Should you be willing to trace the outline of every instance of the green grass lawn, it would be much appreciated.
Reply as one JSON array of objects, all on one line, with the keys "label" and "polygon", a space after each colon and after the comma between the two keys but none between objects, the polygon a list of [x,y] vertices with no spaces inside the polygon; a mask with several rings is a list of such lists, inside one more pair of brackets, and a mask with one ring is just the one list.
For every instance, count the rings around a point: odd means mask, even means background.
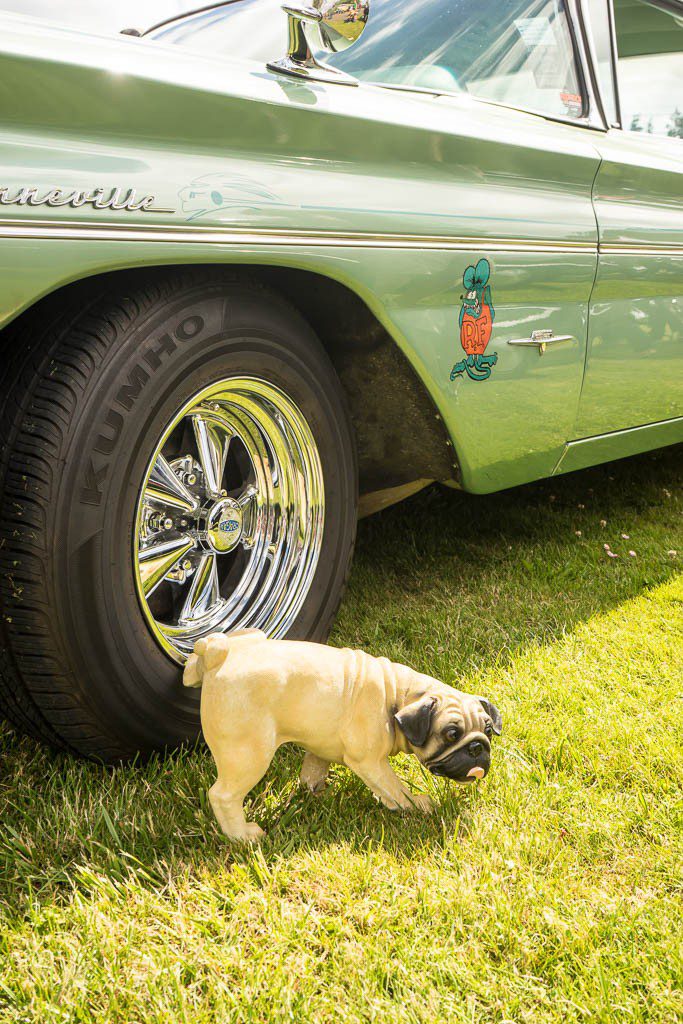
[{"label": "green grass lawn", "polygon": [[667,1022],[683,1020],[681,964],[683,625],[683,448],[678,448],[498,495],[479,497],[433,489],[361,525],[354,574],[331,642],[365,647],[492,698],[505,715],[488,780],[467,790],[428,776],[410,759],[397,769],[439,800],[434,818],[396,817],[378,805],[356,777],[338,767],[323,798],[305,795],[296,787],[300,753],[285,748],[252,798],[252,816],[269,831],[261,849],[232,848],[218,831],[205,797],[213,778],[210,756],[202,749],[114,771],[51,754],[6,729],[2,736],[0,804],[0,1020],[60,1022],[371,1021],[393,1022]]}]

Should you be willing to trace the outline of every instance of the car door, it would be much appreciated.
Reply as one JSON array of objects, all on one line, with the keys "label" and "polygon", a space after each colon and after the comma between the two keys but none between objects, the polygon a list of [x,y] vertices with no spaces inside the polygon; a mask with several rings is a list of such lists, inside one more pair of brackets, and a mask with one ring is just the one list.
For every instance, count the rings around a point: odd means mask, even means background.
[{"label": "car door", "polygon": [[[604,127],[591,87],[576,4],[557,0],[473,0],[424,0],[419,4],[405,3],[398,18],[394,0],[372,0],[370,23],[358,45],[332,57],[331,64],[349,74],[390,88],[436,94],[443,139],[433,147],[435,169],[451,181],[441,212],[443,236],[457,236],[462,253],[449,259],[426,252],[412,270],[413,291],[426,271],[425,293],[415,304],[397,311],[399,329],[407,338],[429,341],[428,362],[437,365],[437,380],[458,455],[463,482],[469,490],[492,490],[552,474],[573,434],[585,364],[589,302],[597,265],[597,229],[591,191],[599,163],[597,144]],[[438,297],[433,294],[438,279],[447,285]],[[422,189],[437,198],[426,180]]]},{"label": "car door", "polygon": [[607,58],[599,60],[604,94],[613,125],[599,143],[602,160],[593,190],[599,230],[600,248],[598,272],[591,300],[586,371],[575,435],[578,439],[683,417],[683,4],[673,0],[615,0],[612,13],[604,0],[591,4],[598,51],[605,40],[598,21],[600,5],[613,19],[612,43],[616,43],[616,90]]}]

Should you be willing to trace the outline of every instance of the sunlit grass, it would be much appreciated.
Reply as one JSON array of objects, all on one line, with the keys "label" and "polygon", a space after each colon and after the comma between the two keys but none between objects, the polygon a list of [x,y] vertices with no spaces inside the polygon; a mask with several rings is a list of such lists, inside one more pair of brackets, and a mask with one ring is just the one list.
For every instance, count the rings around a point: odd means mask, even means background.
[{"label": "sunlit grass", "polygon": [[504,714],[504,734],[495,747],[493,771],[484,784],[466,791],[425,775],[414,761],[399,763],[399,771],[439,799],[435,818],[397,818],[379,806],[356,778],[340,767],[320,800],[300,793],[295,782],[301,755],[284,749],[253,798],[253,816],[269,830],[264,847],[252,852],[232,848],[219,833],[206,803],[213,765],[203,749],[114,771],[52,755],[7,731],[2,735],[0,870],[0,1019],[9,1021],[158,1022],[270,1021],[495,1022],[663,1022],[681,1020],[683,695],[683,453],[681,448],[483,499],[434,489],[361,525],[356,570],[332,641],[383,653],[494,699]]}]

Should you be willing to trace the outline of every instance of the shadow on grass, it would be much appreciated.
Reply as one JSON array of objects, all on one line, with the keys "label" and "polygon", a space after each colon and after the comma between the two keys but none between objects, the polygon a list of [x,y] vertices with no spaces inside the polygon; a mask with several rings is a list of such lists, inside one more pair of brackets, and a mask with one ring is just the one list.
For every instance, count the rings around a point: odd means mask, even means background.
[{"label": "shadow on grass", "polygon": [[267,879],[258,877],[264,868],[300,854],[313,856],[339,846],[352,855],[381,847],[383,857],[406,863],[417,855],[433,853],[453,837],[476,829],[480,814],[486,813],[475,791],[440,781],[437,795],[432,779],[414,787],[437,796],[438,814],[430,818],[420,814],[396,815],[383,808],[359,779],[345,768],[333,768],[326,792],[316,798],[297,785],[303,753],[290,747],[279,750],[266,776],[247,799],[247,816],[265,828],[268,836],[260,849],[231,844],[220,832],[205,795],[215,778],[212,760],[206,749],[184,750],[167,757],[153,757],[143,766],[107,768],[48,751],[0,726],[0,756],[9,769],[2,783],[3,830],[0,836],[0,907],[11,916],[25,917],[35,906],[67,904],[76,894],[101,893],[117,899],[128,889],[157,896],[188,881],[212,885],[235,865],[246,866],[256,885],[266,887]]},{"label": "shadow on grass", "polygon": [[[356,563],[332,641],[385,654],[450,681],[503,663],[528,644],[552,642],[573,626],[673,577],[682,562],[668,551],[682,545],[680,496],[683,479],[683,446],[499,494],[480,497],[434,488],[360,525]],[[136,766],[107,769],[50,753],[7,729],[0,734],[0,905],[21,914],[32,900],[55,902],[70,898],[74,890],[102,884],[121,886],[133,877],[136,886],[158,893],[174,878],[192,875],[207,877],[234,862],[253,863],[253,855],[231,847],[218,832],[205,796],[213,780],[213,765],[206,749],[186,750]],[[263,851],[266,861],[341,844],[355,851],[379,845],[386,854],[402,860],[443,844],[445,833],[476,828],[483,805],[474,791],[439,786],[442,801],[438,818],[397,817],[378,806],[362,783],[345,770],[334,770],[331,786],[321,799],[298,790],[299,752],[284,748],[251,798],[251,813],[270,833]],[[608,558],[605,543],[620,557]]]},{"label": "shadow on grass", "polygon": [[362,647],[398,660],[409,654],[415,667],[448,680],[504,663],[527,644],[551,642],[572,627],[637,595],[645,588],[665,583],[680,568],[683,550],[674,558],[668,551],[683,547],[680,504],[683,481],[683,445],[505,492],[480,496],[434,487],[360,524],[356,557],[350,585],[331,639],[334,643]]}]

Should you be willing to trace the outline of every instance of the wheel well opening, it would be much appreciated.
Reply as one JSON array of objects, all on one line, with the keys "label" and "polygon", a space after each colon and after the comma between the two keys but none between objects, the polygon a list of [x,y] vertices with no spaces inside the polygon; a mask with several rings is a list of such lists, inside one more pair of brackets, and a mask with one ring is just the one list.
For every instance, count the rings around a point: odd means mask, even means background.
[{"label": "wheel well opening", "polygon": [[[357,440],[362,514],[369,514],[435,481],[456,485],[459,479],[456,455],[446,429],[430,395],[397,344],[363,300],[352,289],[324,275],[299,269],[232,264],[221,266],[211,265],[192,267],[198,272],[224,273],[231,281],[237,276],[266,285],[292,304],[314,329],[335,368],[345,392]],[[56,316],[65,302],[71,303],[98,284],[114,289],[153,275],[173,272],[174,265],[116,271],[68,284],[38,301],[0,332],[0,352],[9,355],[13,330],[28,317]]]}]

